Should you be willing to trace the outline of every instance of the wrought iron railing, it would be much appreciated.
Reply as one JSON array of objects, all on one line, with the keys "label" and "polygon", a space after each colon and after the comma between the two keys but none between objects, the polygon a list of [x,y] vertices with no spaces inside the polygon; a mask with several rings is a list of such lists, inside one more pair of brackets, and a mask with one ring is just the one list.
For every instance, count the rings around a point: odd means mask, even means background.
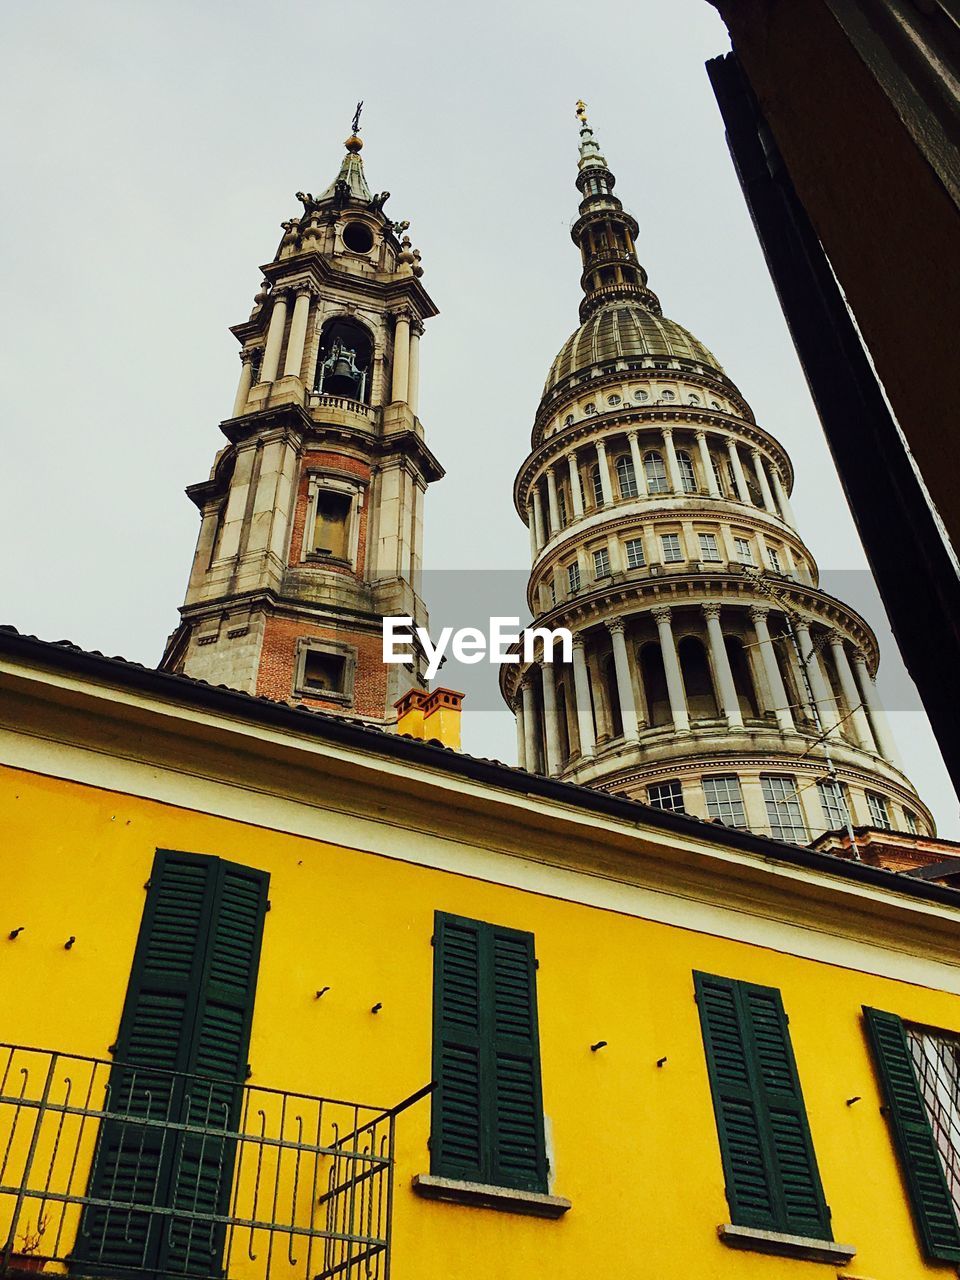
[{"label": "wrought iron railing", "polygon": [[26,1047],[0,1043],[0,1276],[40,1271],[81,1276],[182,1276],[191,1280],[270,1280],[389,1280],[395,1123],[398,1113],[430,1092],[430,1085],[391,1109]]}]

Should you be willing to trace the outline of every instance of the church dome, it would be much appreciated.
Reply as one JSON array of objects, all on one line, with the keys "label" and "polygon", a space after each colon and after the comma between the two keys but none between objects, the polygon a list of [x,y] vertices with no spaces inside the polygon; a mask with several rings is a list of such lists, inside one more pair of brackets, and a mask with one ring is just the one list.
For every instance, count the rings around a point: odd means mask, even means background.
[{"label": "church dome", "polygon": [[721,365],[707,348],[678,323],[657,315],[638,303],[623,298],[601,305],[565,342],[552,364],[543,390],[543,399],[548,398],[555,389],[570,376],[600,364],[646,357],[677,359],[701,365],[725,377]]}]

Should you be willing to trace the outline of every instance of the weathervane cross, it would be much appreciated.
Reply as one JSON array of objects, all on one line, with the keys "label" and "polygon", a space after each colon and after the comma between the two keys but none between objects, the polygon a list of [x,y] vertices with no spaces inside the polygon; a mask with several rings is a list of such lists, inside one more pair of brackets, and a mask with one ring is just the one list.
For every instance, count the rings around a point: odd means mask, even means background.
[{"label": "weathervane cross", "polygon": [[360,127],[360,115],[364,104],[362,100],[358,102],[352,121],[352,128],[355,135]]}]

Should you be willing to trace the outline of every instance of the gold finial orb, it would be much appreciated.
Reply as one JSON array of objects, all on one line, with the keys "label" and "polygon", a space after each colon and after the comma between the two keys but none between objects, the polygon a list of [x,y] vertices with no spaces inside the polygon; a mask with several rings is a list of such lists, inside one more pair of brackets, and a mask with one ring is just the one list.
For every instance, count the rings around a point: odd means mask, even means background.
[{"label": "gold finial orb", "polygon": [[359,152],[363,146],[363,140],[354,132],[345,142],[346,151],[353,153]]},{"label": "gold finial orb", "polygon": [[576,104],[576,116],[585,124],[587,119],[586,110],[586,103],[582,100],[578,100]]}]

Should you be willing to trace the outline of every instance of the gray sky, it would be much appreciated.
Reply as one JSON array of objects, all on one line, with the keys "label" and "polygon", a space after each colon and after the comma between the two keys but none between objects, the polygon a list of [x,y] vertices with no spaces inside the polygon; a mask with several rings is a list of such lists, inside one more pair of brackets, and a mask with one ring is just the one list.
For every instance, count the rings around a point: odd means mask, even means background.
[{"label": "gray sky", "polygon": [[[441,614],[448,584],[468,571],[527,569],[529,537],[513,511],[511,492],[548,365],[577,322],[579,262],[568,233],[577,205],[575,100],[583,96],[625,204],[641,221],[638,251],[665,310],[714,350],[765,426],[787,446],[797,470],[794,509],[829,589],[865,611],[881,635],[882,686],[908,770],[947,836],[960,837],[958,806],[927,722],[896,655],[729,160],[703,60],[728,48],[725,29],[706,0],[487,3],[469,8],[431,3],[207,0],[203,5],[151,0],[42,0],[5,6],[3,192],[0,210],[6,291],[0,335],[5,414],[0,500],[2,619],[25,631],[154,664],[177,617],[197,530],[197,515],[182,488],[207,476],[240,369],[229,325],[246,318],[259,280],[258,264],[273,257],[282,220],[300,211],[295,191],[322,189],[336,174],[355,101],[364,98],[364,158],[372,190],[391,190],[390,215],[408,219],[426,271],[424,282],[441,309],[423,341],[421,417],[448,477],[427,496],[425,561],[429,603]],[[513,760],[515,734],[507,712],[469,713],[465,748]]]}]

